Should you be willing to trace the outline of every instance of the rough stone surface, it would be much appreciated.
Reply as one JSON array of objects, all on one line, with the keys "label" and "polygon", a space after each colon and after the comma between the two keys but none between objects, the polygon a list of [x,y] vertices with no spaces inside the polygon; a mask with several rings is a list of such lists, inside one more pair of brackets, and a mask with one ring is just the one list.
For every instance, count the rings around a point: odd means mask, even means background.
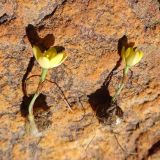
[{"label": "rough stone surface", "polygon": [[[63,160],[99,160],[158,160],[160,156],[160,10],[160,0],[107,0],[32,0],[0,0],[0,7],[0,103],[0,159],[5,160],[19,159],[42,160],[46,159]],[[68,59],[60,66],[49,71],[47,78],[57,83],[63,91],[67,99],[73,107],[73,113],[69,112],[59,90],[55,84],[47,81],[43,89],[43,93],[35,106],[36,121],[40,131],[42,131],[44,136],[38,139],[25,135],[26,107],[30,97],[25,96],[23,85],[26,78],[32,75],[40,75],[40,66],[34,61],[31,44],[35,43],[46,50],[50,45],[64,47],[68,55]],[[99,118],[95,116],[95,110],[89,101],[96,100],[105,100],[106,96],[96,97],[91,100],[92,95],[101,89],[104,83],[114,69],[111,81],[105,90],[108,96],[112,96],[118,83],[122,76],[122,72],[123,64],[120,63],[119,48],[118,44],[124,35],[129,43],[133,43],[144,52],[144,56],[141,62],[137,65],[133,67],[129,74],[129,79],[116,104],[123,110],[124,115],[123,120],[119,125],[113,125],[109,126],[104,123],[99,123]],[[27,83],[27,91],[28,95],[33,94],[37,86],[39,77],[32,77]],[[101,107],[97,108],[103,112]]]}]

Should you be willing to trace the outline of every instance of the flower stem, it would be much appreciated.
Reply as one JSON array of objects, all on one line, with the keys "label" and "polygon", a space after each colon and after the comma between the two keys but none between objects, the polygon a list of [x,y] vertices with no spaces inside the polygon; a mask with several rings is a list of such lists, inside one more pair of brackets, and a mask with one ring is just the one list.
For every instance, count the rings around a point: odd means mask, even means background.
[{"label": "flower stem", "polygon": [[34,119],[33,108],[35,102],[40,93],[40,89],[42,88],[42,84],[44,81],[46,77],[47,73],[47,69],[42,68],[42,71],[39,83],[37,90],[32,99],[29,105],[29,112],[28,119],[30,123],[30,133],[35,136],[40,136],[40,132],[39,134],[38,129],[37,127]]},{"label": "flower stem", "polygon": [[120,95],[121,92],[124,87],[124,83],[127,75],[130,67],[128,66],[126,66],[123,71],[123,76],[122,81],[117,90],[116,91],[116,92],[112,98],[111,102],[114,103],[119,95]]},{"label": "flower stem", "polygon": [[40,82],[43,82],[45,80],[47,73],[48,69],[46,69],[42,68],[42,74],[41,72]]},{"label": "flower stem", "polygon": [[122,90],[124,86],[124,83],[121,83],[117,90],[115,94],[112,98],[112,102],[114,103]]},{"label": "flower stem", "polygon": [[127,65],[124,69],[123,76],[127,76],[128,72],[130,68],[131,67]]}]

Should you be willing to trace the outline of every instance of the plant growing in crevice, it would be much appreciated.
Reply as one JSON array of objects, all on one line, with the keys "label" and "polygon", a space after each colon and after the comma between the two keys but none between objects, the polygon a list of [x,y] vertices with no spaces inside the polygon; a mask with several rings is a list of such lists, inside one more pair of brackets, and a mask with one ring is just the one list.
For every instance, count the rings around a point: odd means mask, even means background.
[{"label": "plant growing in crevice", "polygon": [[39,136],[42,134],[40,133],[39,132],[35,122],[33,111],[33,107],[36,100],[39,95],[40,95],[43,84],[46,78],[47,73],[48,69],[56,67],[63,63],[64,61],[67,57],[66,53],[62,51],[63,52],[57,53],[57,51],[55,47],[52,47],[48,49],[48,50],[43,53],[41,51],[38,46],[33,45],[33,52],[36,59],[40,66],[41,66],[42,70],[41,75],[37,89],[29,105],[28,109],[29,115],[28,113],[29,129],[30,134],[35,136]]},{"label": "plant growing in crevice", "polygon": [[120,94],[122,90],[124,87],[127,76],[129,69],[138,63],[139,63],[143,56],[143,52],[139,50],[137,50],[137,48],[130,47],[126,49],[123,45],[123,47],[121,53],[122,60],[125,64],[125,66],[123,70],[123,76],[121,82],[116,90],[116,91],[113,97],[112,98],[111,102],[114,103],[116,102],[117,98]]}]

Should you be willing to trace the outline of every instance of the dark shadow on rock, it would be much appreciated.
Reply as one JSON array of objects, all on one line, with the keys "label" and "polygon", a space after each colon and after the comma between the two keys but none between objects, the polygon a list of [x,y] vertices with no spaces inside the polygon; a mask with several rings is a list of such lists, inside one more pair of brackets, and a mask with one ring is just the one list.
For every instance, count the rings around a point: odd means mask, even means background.
[{"label": "dark shadow on rock", "polygon": [[23,95],[26,96],[27,96],[26,85],[26,83],[25,82],[30,72],[31,72],[34,65],[35,58],[33,57],[31,57],[26,70],[25,74],[23,75],[22,82],[22,87]]},{"label": "dark shadow on rock", "polygon": [[152,146],[148,151],[148,156],[147,154],[146,159],[150,156],[151,156],[158,152],[159,150],[160,152],[160,139],[159,141],[152,145]]},{"label": "dark shadow on rock", "polygon": [[130,47],[132,47],[136,44],[134,42],[130,42],[129,44],[128,39],[126,35],[125,35],[119,39],[118,44],[118,53],[121,57],[121,51],[123,47],[123,45],[126,49]]},{"label": "dark shadow on rock", "polygon": [[62,46],[54,46],[55,50],[56,48],[57,53],[59,53],[65,50],[66,49]]},{"label": "dark shadow on rock", "polygon": [[96,114],[97,119],[98,117],[99,122],[105,123],[106,121],[108,122],[109,115],[107,111],[107,110],[110,106],[111,102],[111,98],[112,98],[110,95],[108,89],[104,86],[106,85],[102,85],[101,88],[100,88],[90,95],[88,96],[89,98],[89,102],[93,110]]},{"label": "dark shadow on rock", "polygon": [[33,25],[29,24],[26,28],[26,33],[29,40],[32,46],[35,45],[36,45],[40,48],[42,52],[48,49],[52,46],[53,46],[55,41],[55,36],[54,38],[53,34],[48,34],[43,38],[39,37],[38,33],[37,33],[36,29]]},{"label": "dark shadow on rock", "polygon": [[[42,94],[40,94],[36,100],[33,108],[34,110],[34,112],[35,114],[41,110],[45,111],[49,109],[50,107],[47,105],[46,100],[46,96]],[[27,117],[28,115],[28,107],[34,95],[33,94],[27,97],[27,96],[25,97],[24,95],[20,108],[21,106],[20,110],[21,108],[21,114],[23,117]]]},{"label": "dark shadow on rock", "polygon": [[101,122],[107,124],[111,124],[115,123],[116,119],[116,116],[121,117],[123,116],[123,112],[119,106],[118,107],[117,102],[113,103],[112,102],[112,97],[111,97],[107,87],[104,84],[95,92],[88,96],[89,98],[89,102],[93,110],[96,114],[96,116],[100,123]]},{"label": "dark shadow on rock", "polygon": [[119,39],[118,44],[118,53],[120,56],[120,57],[117,62],[115,66],[111,71],[105,80],[102,86],[97,90],[93,93],[89,95],[88,94],[89,100],[89,102],[93,110],[96,114],[96,115],[100,122],[101,122],[105,123],[110,124],[114,122],[116,116],[122,117],[123,116],[123,112],[119,106],[118,107],[117,102],[113,103],[112,102],[112,97],[111,97],[109,92],[108,87],[111,81],[113,74],[114,76],[114,71],[116,71],[119,67],[121,64],[121,51],[123,46],[125,46],[125,48],[127,48],[134,45],[134,43],[128,43],[128,41],[127,36],[124,35],[123,37]]},{"label": "dark shadow on rock", "polygon": [[[42,94],[40,94],[36,100],[34,104],[33,109],[34,114],[36,123],[40,131],[46,129],[51,123],[51,122],[50,118],[52,114],[51,113],[49,109],[51,108],[47,105],[46,100],[46,96]],[[20,107],[21,113],[22,116],[26,118],[27,118],[28,114],[28,107],[32,99],[33,95],[34,96],[33,94],[29,96],[24,96]]]}]

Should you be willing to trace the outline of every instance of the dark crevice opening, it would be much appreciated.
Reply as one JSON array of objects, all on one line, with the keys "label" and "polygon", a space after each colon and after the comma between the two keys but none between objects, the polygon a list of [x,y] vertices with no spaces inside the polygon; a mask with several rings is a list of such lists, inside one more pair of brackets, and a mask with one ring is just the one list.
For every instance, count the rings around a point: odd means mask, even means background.
[{"label": "dark crevice opening", "polygon": [[159,141],[154,144],[152,146],[149,150],[148,152],[148,156],[146,157],[148,157],[154,154],[160,150],[160,141]]}]

